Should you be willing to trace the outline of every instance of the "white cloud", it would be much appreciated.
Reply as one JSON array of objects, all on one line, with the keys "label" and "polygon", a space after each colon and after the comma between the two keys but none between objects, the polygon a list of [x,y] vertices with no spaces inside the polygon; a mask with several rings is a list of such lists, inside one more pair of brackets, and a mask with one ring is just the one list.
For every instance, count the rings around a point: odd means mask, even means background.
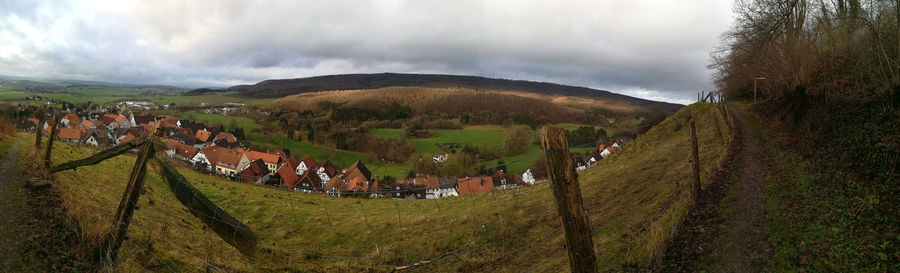
[{"label": "white cloud", "polygon": [[681,1],[525,1],[521,0],[463,1],[216,1],[210,0],[182,1],[0,1],[0,74],[195,86],[251,83],[270,78],[289,78],[338,73],[387,72],[446,73],[533,80],[551,80],[558,83],[602,88],[629,94],[651,99],[684,100],[697,91],[712,89],[705,66],[708,54],[732,21],[730,1],[715,0]]}]

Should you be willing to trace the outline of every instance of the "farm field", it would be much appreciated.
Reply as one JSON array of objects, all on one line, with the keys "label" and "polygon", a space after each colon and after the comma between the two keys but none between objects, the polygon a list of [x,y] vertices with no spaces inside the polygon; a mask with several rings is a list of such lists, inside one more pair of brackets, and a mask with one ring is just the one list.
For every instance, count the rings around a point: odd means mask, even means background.
[{"label": "farm field", "polygon": [[[155,172],[148,172],[145,194],[141,197],[129,235],[120,255],[119,271],[202,271],[208,268],[215,271],[358,271],[366,267],[376,272],[387,272],[398,266],[435,258],[451,250],[460,259],[444,259],[422,268],[431,272],[482,271],[511,271],[558,272],[568,265],[563,246],[564,239],[551,192],[545,184],[517,189],[433,200],[405,200],[338,198],[289,192],[224,180],[182,168],[180,172],[198,189],[227,212],[253,229],[261,239],[256,254],[250,257],[241,255],[186,211]],[[689,114],[697,121],[702,160],[701,179],[706,184],[724,155],[725,147],[715,135],[712,118],[724,122],[712,106],[700,103],[685,108],[629,144],[627,148],[579,174],[585,203],[595,233],[594,239],[602,271],[616,270],[627,264],[646,264],[659,254],[672,229],[685,214],[689,203],[690,163],[685,161],[690,133],[683,125]],[[53,174],[70,214],[77,220],[86,239],[95,240],[108,229],[134,161],[134,155],[123,155],[99,164]],[[54,145],[53,162],[58,163],[90,156],[97,150],[61,143]]]},{"label": "farm field", "polygon": [[238,97],[236,92],[218,92],[214,93],[197,95],[174,95],[149,97],[148,100],[161,105],[165,105],[173,103],[177,105],[186,105],[203,103],[207,105],[211,105],[227,103],[263,104],[269,103],[274,99],[266,98],[250,98]]},{"label": "farm field", "polygon": [[[435,137],[425,138],[409,138],[417,153],[429,155],[445,152],[435,144],[440,143],[457,143],[463,146],[469,144],[483,149],[487,145],[492,145],[495,147],[502,147],[503,144],[504,134],[501,127],[497,128],[487,127],[467,127],[461,130],[446,130],[436,129],[427,131],[436,135]],[[399,138],[401,134],[401,129],[380,129],[371,129],[369,132],[374,135],[384,137]]]}]

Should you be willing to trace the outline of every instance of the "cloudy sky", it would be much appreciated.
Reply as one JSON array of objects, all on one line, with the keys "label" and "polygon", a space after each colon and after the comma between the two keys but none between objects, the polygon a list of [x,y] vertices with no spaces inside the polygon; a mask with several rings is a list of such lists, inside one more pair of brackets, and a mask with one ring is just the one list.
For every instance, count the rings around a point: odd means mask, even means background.
[{"label": "cloudy sky", "polygon": [[0,0],[0,75],[118,82],[163,84],[187,87],[225,86],[250,83],[272,78],[293,78],[328,74],[393,72],[457,74],[551,82],[597,88],[644,98],[686,103],[700,90],[711,90],[707,67],[710,51],[719,44],[719,37],[732,23],[731,0],[608,0],[566,1],[487,0],[483,1],[412,0],[243,1],[200,0],[180,1],[82,1]]}]

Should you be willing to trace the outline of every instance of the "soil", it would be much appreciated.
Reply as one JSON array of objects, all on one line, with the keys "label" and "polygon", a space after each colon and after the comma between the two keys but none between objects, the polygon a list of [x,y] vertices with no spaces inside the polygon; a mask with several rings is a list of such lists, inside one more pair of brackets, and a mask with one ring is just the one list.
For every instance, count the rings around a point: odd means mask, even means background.
[{"label": "soil", "polygon": [[699,204],[693,208],[680,227],[678,233],[670,244],[663,259],[652,271],[673,272],[766,272],[768,260],[771,254],[767,231],[765,227],[766,216],[763,180],[765,173],[761,159],[763,159],[751,134],[751,127],[745,115],[734,110],[736,135],[727,160],[726,167],[715,176],[714,182],[703,190]]},{"label": "soil", "polygon": [[25,147],[29,138],[21,137],[8,150],[6,155],[0,162],[0,272],[75,272],[96,271],[95,262],[85,258],[94,251],[85,251],[79,242],[76,230],[70,226],[66,220],[66,213],[62,206],[62,201],[51,181],[41,178],[46,177],[39,168],[26,167],[27,171],[23,173],[22,168],[36,162],[20,162],[20,158],[29,156],[21,153],[21,147]]}]

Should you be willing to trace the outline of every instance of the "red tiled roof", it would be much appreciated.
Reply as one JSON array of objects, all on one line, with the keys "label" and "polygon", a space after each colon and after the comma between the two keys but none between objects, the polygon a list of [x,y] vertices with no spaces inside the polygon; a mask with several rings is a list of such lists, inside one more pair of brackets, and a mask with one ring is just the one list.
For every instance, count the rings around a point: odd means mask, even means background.
[{"label": "red tiled roof", "polygon": [[84,136],[84,132],[79,128],[59,128],[58,136],[62,139],[82,139]]},{"label": "red tiled roof", "polygon": [[269,173],[268,169],[265,164],[262,160],[257,159],[253,161],[243,170],[240,173],[244,182],[247,183],[254,183],[260,177],[264,176]]},{"label": "red tiled roof", "polygon": [[118,114],[105,113],[103,117],[111,118],[113,120],[117,123],[122,124],[124,121],[125,123],[126,118],[125,116]]},{"label": "red tiled roof", "polygon": [[356,177],[351,180],[347,186],[348,191],[357,189],[364,192],[368,190],[368,185],[363,177]]},{"label": "red tiled roof", "polygon": [[190,145],[186,145],[179,142],[175,140],[170,139],[166,142],[169,149],[175,149],[175,154],[188,158],[192,158],[199,152],[199,148]]},{"label": "red tiled roof", "polygon": [[129,132],[121,141],[120,143],[126,143],[131,141],[135,139],[137,137],[133,135],[133,134]]},{"label": "red tiled roof", "polygon": [[220,132],[216,135],[215,140],[225,139],[223,140],[225,140],[232,143],[237,142],[237,139],[230,133],[224,132]]},{"label": "red tiled roof", "polygon": [[460,194],[466,194],[486,192],[493,190],[493,182],[491,177],[472,177],[470,178],[463,178],[458,180],[458,188]]},{"label": "red tiled roof", "polygon": [[82,120],[81,119],[78,115],[73,113],[70,113],[66,115],[62,118],[68,120],[68,126],[74,127],[80,124]]},{"label": "red tiled roof", "polygon": [[325,190],[327,190],[332,188],[336,188],[340,191],[342,191],[346,190],[346,186],[347,186],[341,178],[337,177],[333,177],[329,182],[328,186],[326,186]]},{"label": "red tiled roof", "polygon": [[247,150],[246,153],[249,160],[251,160],[262,159],[265,163],[272,164],[276,164],[280,163],[280,161],[281,157],[275,154],[262,152],[251,150]]},{"label": "red tiled roof", "polygon": [[236,169],[240,163],[241,159],[244,154],[243,149],[232,149],[214,146],[210,146],[202,150],[205,155],[212,165],[230,169]]},{"label": "red tiled roof", "polygon": [[309,155],[308,155],[302,159],[302,162],[304,162],[307,168],[314,171],[315,172],[318,166],[317,167],[317,162]]},{"label": "red tiled roof", "polygon": [[293,188],[299,180],[299,176],[297,176],[292,167],[288,163],[277,170],[277,172],[280,176],[282,180],[282,187]]},{"label": "red tiled roof", "polygon": [[85,127],[85,129],[91,128],[93,125],[94,124],[90,121],[86,120],[82,120],[81,124]]},{"label": "red tiled roof", "polygon": [[211,132],[204,130],[198,130],[195,135],[195,138],[199,139],[202,142],[208,142],[211,135]]}]

